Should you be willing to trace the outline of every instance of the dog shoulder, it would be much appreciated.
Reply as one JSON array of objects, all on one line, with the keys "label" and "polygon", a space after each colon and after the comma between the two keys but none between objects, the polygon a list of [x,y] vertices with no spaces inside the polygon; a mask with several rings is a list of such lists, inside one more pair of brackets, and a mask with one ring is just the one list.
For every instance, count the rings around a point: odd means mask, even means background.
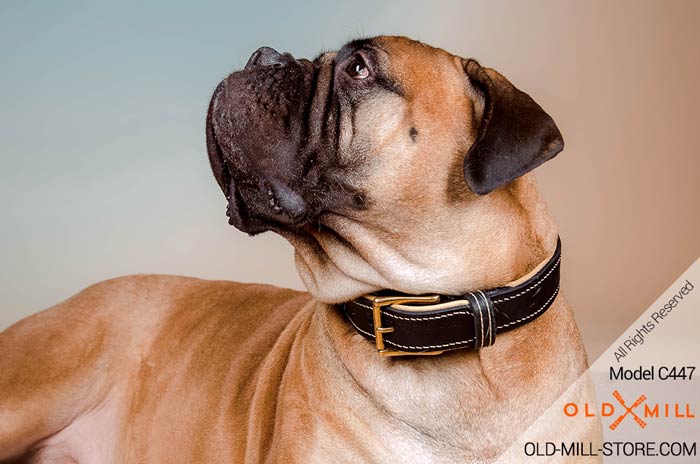
[{"label": "dog shoulder", "polygon": [[[90,286],[59,304],[19,321],[0,333],[0,443],[0,460],[20,455],[42,440],[56,433],[76,416],[94,409],[127,379],[140,378],[158,380],[162,372],[196,367],[203,381],[219,378],[206,368],[223,372],[246,339],[262,326],[272,343],[296,313],[310,307],[311,297],[305,293],[269,286],[161,275],[135,275],[106,280]],[[198,361],[182,361],[188,356],[174,356],[173,353],[201,353],[208,354]]]},{"label": "dog shoulder", "polygon": [[[312,299],[308,293],[261,284],[249,284],[227,281],[219,281],[168,275],[143,275],[117,277],[96,283],[54,306],[23,319],[0,333],[0,345],[14,352],[23,352],[22,347],[27,343],[44,346],[54,343],[59,346],[90,346],[103,338],[120,340],[119,344],[125,346],[150,338],[165,324],[180,323],[197,318],[209,320],[212,324],[229,324],[242,325],[261,317],[284,317],[285,313],[293,313],[309,303]],[[42,340],[42,344],[36,344],[36,340]]]}]

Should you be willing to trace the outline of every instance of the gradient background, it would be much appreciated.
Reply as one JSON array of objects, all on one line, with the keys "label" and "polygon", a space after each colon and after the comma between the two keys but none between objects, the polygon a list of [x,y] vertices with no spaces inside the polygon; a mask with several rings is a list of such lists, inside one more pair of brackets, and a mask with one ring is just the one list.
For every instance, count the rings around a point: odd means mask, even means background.
[{"label": "gradient background", "polygon": [[25,316],[52,305],[96,281],[123,274],[153,272],[268,283],[301,289],[293,264],[291,246],[269,233],[252,239],[226,225],[225,202],[209,171],[204,142],[204,118],[211,91],[227,73],[243,66],[252,51],[264,44],[308,58],[357,36],[404,34],[494,67],[535,98],[556,120],[566,139],[566,151],[538,170],[540,188],[559,224],[564,243],[564,290],[571,301],[592,359],[602,352],[700,253],[700,158],[699,149],[700,1],[641,1],[335,2],[275,3],[221,2],[122,2],[111,6],[72,2],[4,2],[0,3],[0,221],[0,329]]}]

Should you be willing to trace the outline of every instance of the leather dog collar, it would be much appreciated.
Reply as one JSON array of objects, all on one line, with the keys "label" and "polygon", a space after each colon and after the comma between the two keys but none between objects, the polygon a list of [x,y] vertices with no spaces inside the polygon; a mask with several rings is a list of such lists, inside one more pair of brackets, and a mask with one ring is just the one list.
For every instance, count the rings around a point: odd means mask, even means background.
[{"label": "leather dog collar", "polygon": [[386,356],[411,355],[435,355],[445,351],[466,348],[480,349],[495,342],[496,334],[514,329],[539,317],[550,307],[559,291],[559,274],[561,255],[561,242],[558,238],[554,255],[527,276],[507,286],[471,292],[461,296],[439,295],[416,296],[387,291],[382,291],[355,299],[342,305],[348,319],[358,333],[369,339],[374,340],[379,354]]}]

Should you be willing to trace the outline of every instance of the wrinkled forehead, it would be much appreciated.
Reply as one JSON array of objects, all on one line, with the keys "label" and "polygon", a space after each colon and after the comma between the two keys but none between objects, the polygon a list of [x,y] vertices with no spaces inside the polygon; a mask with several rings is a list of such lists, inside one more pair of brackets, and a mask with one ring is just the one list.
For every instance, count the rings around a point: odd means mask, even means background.
[{"label": "wrinkled forehead", "polygon": [[377,73],[391,81],[408,95],[425,90],[426,86],[440,87],[444,84],[454,84],[461,89],[463,82],[463,70],[461,66],[461,59],[445,51],[405,37],[389,36],[380,36],[372,38],[355,40],[347,43],[336,52],[326,53],[318,57],[324,61],[331,60],[336,63],[340,63],[354,53],[360,51],[371,59]]}]

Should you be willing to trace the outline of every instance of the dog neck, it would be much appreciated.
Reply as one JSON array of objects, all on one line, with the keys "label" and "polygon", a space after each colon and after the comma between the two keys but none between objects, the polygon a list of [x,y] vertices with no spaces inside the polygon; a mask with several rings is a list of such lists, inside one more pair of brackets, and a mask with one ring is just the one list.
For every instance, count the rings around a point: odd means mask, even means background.
[{"label": "dog neck", "polygon": [[485,196],[475,196],[466,204],[458,203],[433,209],[423,214],[408,210],[404,219],[392,223],[386,221],[387,215],[375,211],[371,216],[379,219],[360,219],[327,214],[320,229],[308,229],[305,233],[289,232],[282,234],[294,245],[297,269],[309,292],[322,302],[341,303],[377,290],[389,289],[409,294],[435,293],[457,295],[481,289],[504,285],[524,275],[553,252],[557,238],[556,228],[530,177],[525,175],[509,186]]},{"label": "dog neck", "polygon": [[[422,434],[424,442],[458,448],[460,456],[474,452],[482,457],[491,452],[495,453],[527,424],[528,419],[558,395],[562,382],[547,395],[537,391],[544,386],[535,379],[537,371],[545,372],[553,357],[567,355],[555,347],[558,337],[542,339],[537,345],[530,342],[534,337],[549,331],[578,340],[573,317],[560,296],[544,316],[518,330],[502,334],[494,345],[478,351],[460,350],[434,357],[384,358],[377,354],[373,343],[360,337],[333,305],[320,304],[312,325],[314,343],[323,345],[324,365],[328,366],[328,375],[346,379],[345,385],[384,427],[398,434]],[[423,231],[431,228],[439,233],[418,235],[422,240],[405,243],[401,250],[377,242],[377,236],[370,233],[351,235],[353,227],[346,227],[342,238],[316,236],[314,242],[297,243],[297,258],[301,273],[311,292],[330,302],[383,288],[392,288],[411,293],[437,292],[454,294],[503,285],[526,274],[555,250],[557,231],[530,179],[525,177],[494,195],[480,197],[481,203],[462,215],[449,211],[450,222],[427,225]],[[503,407],[526,410],[518,413],[523,423],[506,423]],[[321,287],[336,284],[342,288],[333,295],[317,295]],[[472,236],[478,218],[483,232]],[[534,398],[527,404],[516,404],[517,400],[528,397]],[[316,254],[309,254],[306,246],[315,246]],[[430,278],[430,273],[438,273],[443,280]],[[433,266],[424,265],[430,258],[437,263]],[[423,275],[420,279],[410,278],[411,273]],[[371,266],[379,260],[385,267]],[[353,267],[340,267],[350,260]],[[392,272],[391,265],[400,267]]]}]

